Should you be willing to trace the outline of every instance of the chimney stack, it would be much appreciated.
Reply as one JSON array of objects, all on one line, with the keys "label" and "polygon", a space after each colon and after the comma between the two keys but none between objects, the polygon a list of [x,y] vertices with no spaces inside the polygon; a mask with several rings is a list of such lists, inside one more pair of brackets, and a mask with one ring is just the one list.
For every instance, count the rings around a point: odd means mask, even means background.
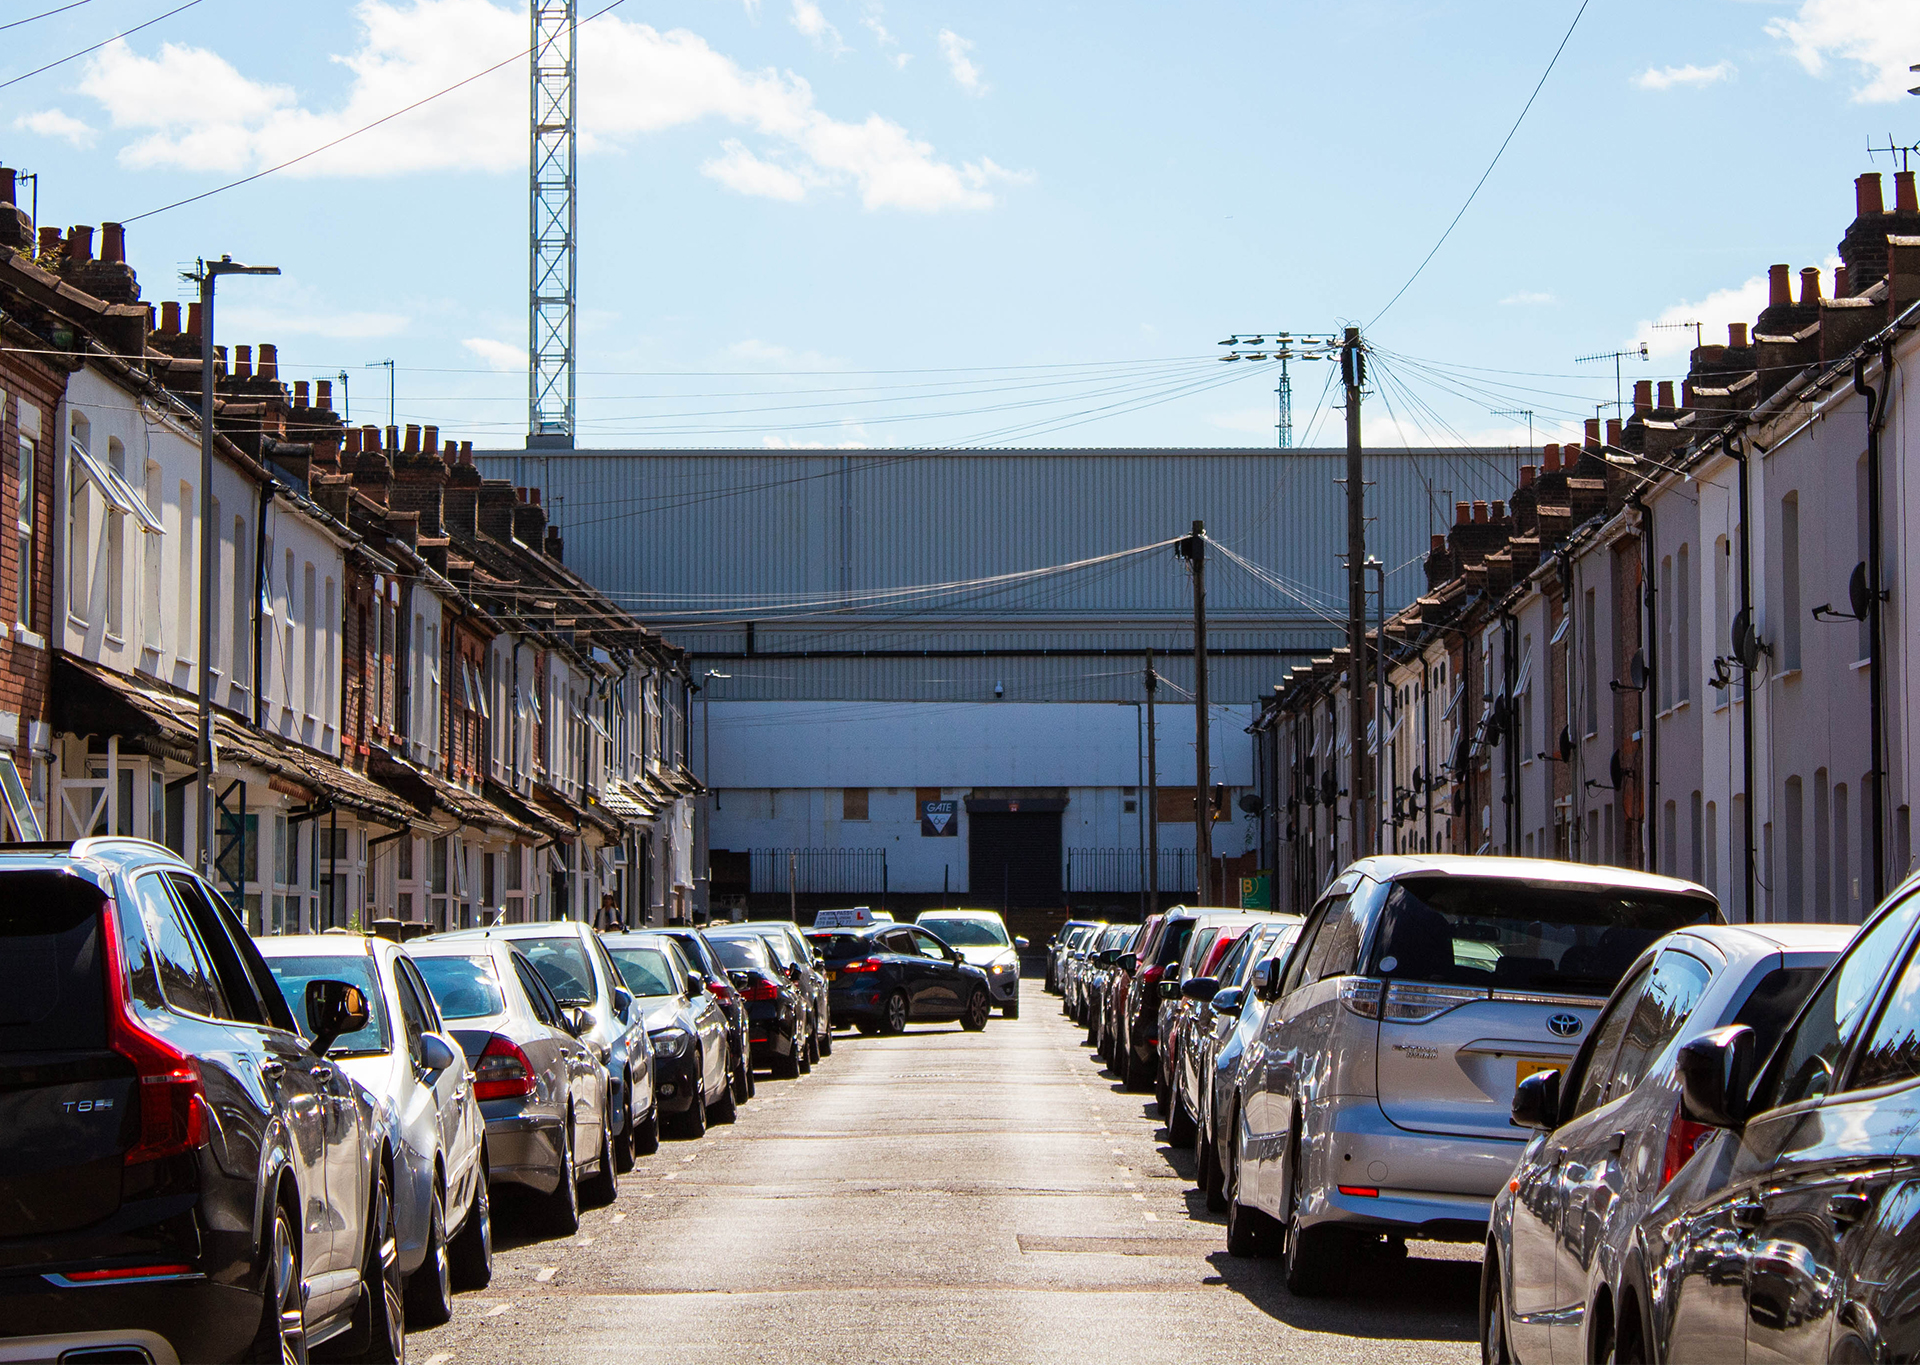
[{"label": "chimney stack", "polygon": [[316,394],[315,405],[320,409],[326,411],[332,411],[332,403],[331,380],[317,380],[315,386]]},{"label": "chimney stack", "polygon": [[243,380],[252,378],[252,346],[242,344],[234,346],[234,358],[233,373],[235,378]]},{"label": "chimney stack", "polygon": [[1658,399],[1657,406],[1662,410],[1672,410],[1675,406],[1673,380],[1660,380],[1658,384]]},{"label": "chimney stack", "polygon": [[181,311],[178,301],[166,301],[161,304],[161,331],[168,334],[179,334],[181,326]]},{"label": "chimney stack", "polygon": [[1467,502],[1456,502],[1456,525],[1464,525],[1469,523],[1471,519],[1471,504]]},{"label": "chimney stack", "polygon": [[102,236],[100,258],[104,262],[114,264],[125,264],[125,230],[122,224],[115,222],[106,222],[101,225]]},{"label": "chimney stack", "polygon": [[1644,416],[1651,410],[1653,403],[1653,380],[1637,380],[1634,384],[1633,410],[1635,415]]}]

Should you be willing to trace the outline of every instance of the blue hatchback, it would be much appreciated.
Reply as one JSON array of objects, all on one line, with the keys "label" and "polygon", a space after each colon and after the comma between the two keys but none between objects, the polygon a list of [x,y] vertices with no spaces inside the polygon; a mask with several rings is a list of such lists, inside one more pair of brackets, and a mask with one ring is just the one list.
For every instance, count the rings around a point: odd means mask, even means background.
[{"label": "blue hatchback", "polygon": [[967,1030],[983,1030],[992,1008],[988,973],[967,963],[956,950],[918,926],[881,923],[869,926],[812,930],[807,937],[824,961],[833,1021],[853,1023],[863,1034],[903,1032],[909,1022],[942,1022],[958,1019]]}]

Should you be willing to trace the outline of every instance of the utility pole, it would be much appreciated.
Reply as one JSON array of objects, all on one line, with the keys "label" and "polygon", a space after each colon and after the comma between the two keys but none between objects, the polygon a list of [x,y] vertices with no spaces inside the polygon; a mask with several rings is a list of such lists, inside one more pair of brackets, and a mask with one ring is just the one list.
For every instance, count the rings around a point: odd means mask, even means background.
[{"label": "utility pole", "polygon": [[1346,461],[1348,605],[1349,689],[1350,719],[1349,807],[1354,857],[1365,856],[1376,822],[1366,816],[1371,807],[1366,797],[1365,765],[1362,761],[1365,729],[1364,667],[1366,640],[1365,534],[1361,412],[1361,393],[1366,378],[1364,352],[1358,327],[1347,327],[1341,349],[1341,367],[1346,399],[1347,457]]},{"label": "utility pole", "polygon": [[1145,675],[1147,760],[1145,788],[1149,895],[1146,914],[1158,913],[1158,805],[1155,703],[1158,679],[1154,669],[1153,652],[1150,648],[1146,653]]},{"label": "utility pole", "polygon": [[577,164],[575,108],[577,0],[536,0],[530,5],[533,43],[531,61],[529,404],[528,448],[571,448],[574,440],[575,368],[575,288],[577,245]]},{"label": "utility pole", "polygon": [[1197,905],[1207,905],[1211,880],[1211,856],[1210,805],[1211,781],[1206,619],[1205,614],[1205,522],[1195,519],[1190,536],[1181,545],[1181,554],[1189,561],[1193,586],[1194,608],[1194,638],[1193,651],[1195,674],[1194,699],[1195,715],[1195,832]]}]

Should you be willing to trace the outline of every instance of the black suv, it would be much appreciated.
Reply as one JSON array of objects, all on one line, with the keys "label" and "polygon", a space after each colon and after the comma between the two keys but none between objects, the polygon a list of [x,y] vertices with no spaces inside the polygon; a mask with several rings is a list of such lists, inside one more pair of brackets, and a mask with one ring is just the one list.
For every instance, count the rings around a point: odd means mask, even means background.
[{"label": "black suv", "polygon": [[388,1361],[404,1358],[402,1284],[396,1257],[388,1154],[372,1097],[324,1058],[332,1039],[365,1026],[369,1005],[348,982],[313,980],[305,992],[309,1044],[239,919],[211,887],[167,849],[138,840],[103,838],[0,847],[0,1351],[10,1358],[211,1360],[303,1358],[306,1346],[332,1341],[346,1355]]}]

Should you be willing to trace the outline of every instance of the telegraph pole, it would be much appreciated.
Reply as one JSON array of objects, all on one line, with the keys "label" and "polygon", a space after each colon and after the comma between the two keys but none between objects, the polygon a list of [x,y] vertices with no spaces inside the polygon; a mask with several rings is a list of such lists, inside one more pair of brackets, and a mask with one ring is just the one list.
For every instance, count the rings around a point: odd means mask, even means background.
[{"label": "telegraph pole", "polygon": [[1147,914],[1158,913],[1158,815],[1155,699],[1158,683],[1153,660],[1153,650],[1146,651],[1145,675],[1147,760],[1145,789],[1148,871],[1148,886]]},{"label": "telegraph pole", "polygon": [[1346,435],[1347,561],[1349,596],[1347,629],[1349,653],[1349,813],[1353,835],[1353,855],[1357,858],[1367,853],[1377,822],[1368,817],[1372,800],[1367,796],[1363,755],[1366,709],[1364,696],[1366,631],[1365,534],[1361,412],[1361,393],[1366,378],[1364,352],[1358,327],[1346,327],[1340,352],[1346,400]]},{"label": "telegraph pole", "polygon": [[1191,565],[1194,600],[1194,640],[1193,651],[1195,674],[1194,700],[1196,733],[1195,832],[1197,905],[1207,905],[1211,880],[1210,794],[1211,784],[1206,618],[1205,613],[1205,533],[1203,520],[1194,520],[1190,537],[1183,543],[1182,552]]}]

